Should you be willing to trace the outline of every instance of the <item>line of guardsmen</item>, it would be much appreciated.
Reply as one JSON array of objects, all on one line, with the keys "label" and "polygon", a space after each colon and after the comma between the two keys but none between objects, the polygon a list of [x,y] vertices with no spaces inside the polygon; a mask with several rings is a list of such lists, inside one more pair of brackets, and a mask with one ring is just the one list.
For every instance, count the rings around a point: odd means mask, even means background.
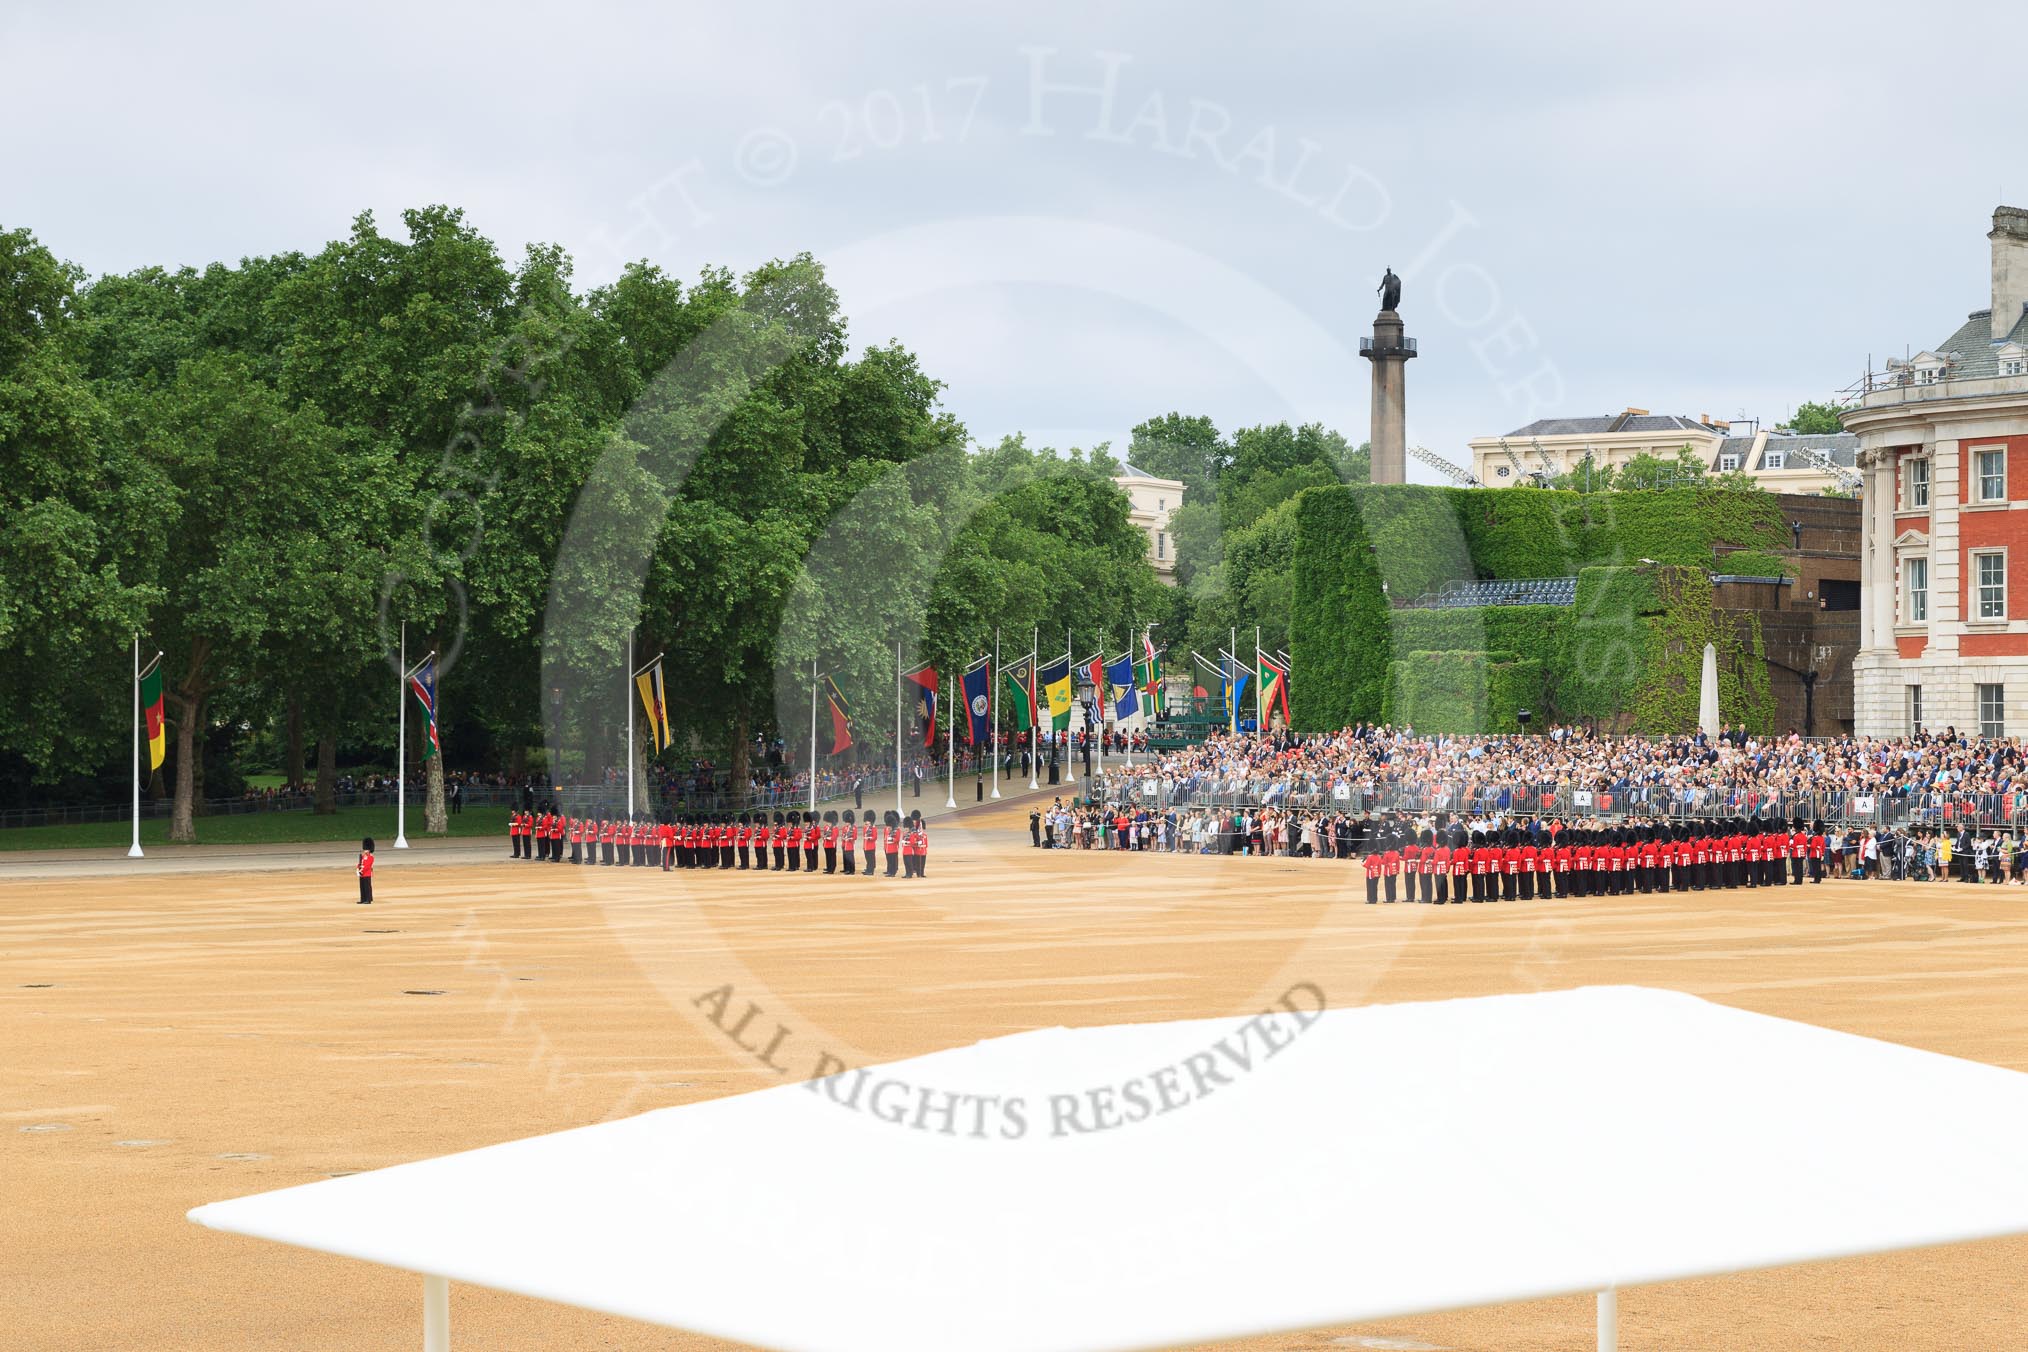
[{"label": "line of guardsmen", "polygon": [[885,855],[885,876],[925,877],[928,846],[926,823],[919,810],[904,816],[891,809],[878,819],[874,810],[785,811],[732,813],[592,818],[572,817],[553,806],[509,813],[510,854],[512,858],[564,863],[566,845],[570,864],[697,869],[709,868],[770,870],[794,872],[817,873],[822,855],[822,873],[856,874],[855,855],[864,854],[863,876],[876,876],[876,855]]},{"label": "line of guardsmen", "polygon": [[1374,822],[1361,851],[1368,903],[1403,901],[1439,904],[1729,889],[1822,883],[1827,843],[1823,822],[1772,823],[1741,819],[1682,822],[1635,820],[1613,825],[1543,821],[1491,831],[1468,831],[1463,823],[1446,815],[1419,833],[1396,816]]}]

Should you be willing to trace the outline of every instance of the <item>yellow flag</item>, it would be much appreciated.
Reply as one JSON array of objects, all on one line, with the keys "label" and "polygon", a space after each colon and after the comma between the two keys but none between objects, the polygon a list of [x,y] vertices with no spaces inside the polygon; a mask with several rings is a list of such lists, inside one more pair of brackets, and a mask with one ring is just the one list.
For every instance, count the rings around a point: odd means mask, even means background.
[{"label": "yellow flag", "polygon": [[635,677],[638,692],[645,711],[653,749],[658,752],[666,748],[672,740],[667,715],[662,665],[659,658]]}]

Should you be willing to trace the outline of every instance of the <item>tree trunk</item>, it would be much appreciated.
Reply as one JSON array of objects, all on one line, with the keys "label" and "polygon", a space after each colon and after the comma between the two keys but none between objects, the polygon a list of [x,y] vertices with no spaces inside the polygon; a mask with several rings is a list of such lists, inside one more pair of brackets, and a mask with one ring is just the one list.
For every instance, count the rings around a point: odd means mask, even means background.
[{"label": "tree trunk", "polygon": [[426,778],[425,829],[428,835],[448,835],[448,829],[442,756],[440,751],[435,755],[429,756],[426,761]]},{"label": "tree trunk", "polygon": [[517,783],[526,775],[527,750],[525,742],[518,741],[508,749],[506,765],[507,773],[511,781]]},{"label": "tree trunk", "polygon": [[195,733],[201,711],[201,698],[192,699],[179,694],[174,699],[179,711],[175,758],[174,793],[169,838],[172,842],[195,843],[194,808],[196,787],[195,762],[199,743]]},{"label": "tree trunk", "polygon": [[299,695],[291,694],[288,699],[286,719],[286,751],[284,773],[286,787],[291,791],[299,789],[305,781],[305,769],[302,701]]},{"label": "tree trunk", "polygon": [[321,733],[317,740],[317,763],[314,808],[315,815],[335,815],[336,745],[335,732],[327,730]]},{"label": "tree trunk", "polygon": [[737,803],[746,790],[750,772],[750,721],[747,713],[743,707],[735,717],[733,744],[730,748],[727,791],[730,800]]}]

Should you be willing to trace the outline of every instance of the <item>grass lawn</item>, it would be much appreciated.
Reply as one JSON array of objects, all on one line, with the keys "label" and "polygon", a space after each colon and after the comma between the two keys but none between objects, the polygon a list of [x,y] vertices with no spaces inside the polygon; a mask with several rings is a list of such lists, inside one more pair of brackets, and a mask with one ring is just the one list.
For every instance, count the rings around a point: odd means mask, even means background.
[{"label": "grass lawn", "polygon": [[[333,815],[320,816],[304,809],[197,818],[196,831],[199,844],[269,844],[350,840],[371,836],[384,848],[395,838],[395,807],[385,806],[342,808]],[[131,842],[131,822],[112,822],[0,830],[0,852],[44,849],[124,847]],[[475,806],[448,818],[452,837],[493,836],[505,840],[507,808]],[[140,832],[144,848],[175,849],[168,841],[168,818],[144,820]],[[423,829],[424,814],[420,807],[410,808],[407,825],[411,841],[427,838]]]}]

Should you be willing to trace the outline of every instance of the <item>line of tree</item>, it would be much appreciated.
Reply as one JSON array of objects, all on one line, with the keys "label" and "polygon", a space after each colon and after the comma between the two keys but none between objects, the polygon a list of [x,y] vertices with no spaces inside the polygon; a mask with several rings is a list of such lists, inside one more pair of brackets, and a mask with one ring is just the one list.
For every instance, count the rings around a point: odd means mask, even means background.
[{"label": "line of tree", "polygon": [[[264,762],[332,808],[341,763],[389,764],[397,630],[405,624],[410,655],[438,651],[447,754],[456,765],[521,775],[538,748],[550,773],[596,776],[624,756],[625,652],[664,653],[677,760],[703,753],[741,781],[757,737],[802,741],[813,660],[853,699],[860,748],[892,751],[893,651],[949,670],[988,650],[997,627],[1010,652],[1034,630],[1088,644],[1152,621],[1171,652],[1210,651],[1234,626],[1285,646],[1292,498],[1306,485],[1364,479],[1363,452],[1322,427],[1273,424],[1222,436],[1206,418],[1170,414],[1134,428],[1127,459],[1187,485],[1173,528],[1179,588],[1158,582],[1107,446],[1061,453],[1013,438],[975,452],[914,355],[895,341],[852,350],[838,298],[807,255],[738,276],[712,268],[687,285],[642,261],[607,285],[579,290],[563,249],[536,245],[514,266],[455,209],[406,211],[396,233],[364,214],[322,251],[90,278],[19,228],[0,235],[0,804],[108,794],[125,782],[131,719],[129,642],[165,652],[172,838],[192,840],[200,803]],[[426,760],[429,829],[442,829],[442,759]]]}]

